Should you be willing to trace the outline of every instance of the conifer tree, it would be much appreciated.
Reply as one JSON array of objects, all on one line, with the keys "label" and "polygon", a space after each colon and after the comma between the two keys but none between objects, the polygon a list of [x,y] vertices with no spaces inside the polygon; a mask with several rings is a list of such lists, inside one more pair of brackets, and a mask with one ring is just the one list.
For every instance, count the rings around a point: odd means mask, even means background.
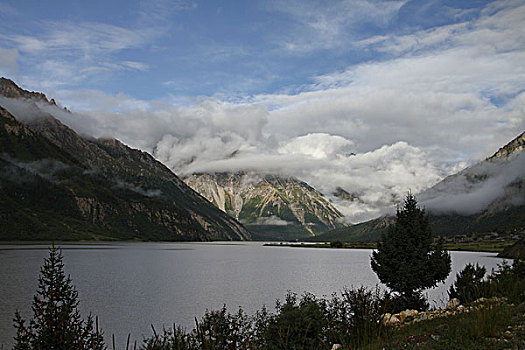
[{"label": "conifer tree", "polygon": [[372,253],[371,266],[381,281],[402,299],[415,302],[414,308],[421,308],[421,302],[418,306],[418,301],[424,300],[420,294],[423,289],[430,288],[445,280],[451,269],[451,259],[449,254],[443,250],[441,244],[433,244],[432,234],[428,216],[423,209],[419,209],[415,197],[409,193],[405,199],[403,207],[397,210],[397,218],[395,223],[389,227],[387,233],[383,234],[376,250]]},{"label": "conifer tree", "polygon": [[39,349],[54,349],[58,350],[75,349],[89,349],[93,350],[106,349],[102,333],[93,324],[93,319],[90,314],[86,321],[82,320],[78,310],[78,293],[72,284],[70,277],[65,275],[64,270],[63,257],[61,251],[53,245],[49,251],[49,257],[45,259],[40,271],[38,290],[33,299],[33,317],[27,325],[18,311],[15,313],[14,326],[17,330],[14,350]]}]

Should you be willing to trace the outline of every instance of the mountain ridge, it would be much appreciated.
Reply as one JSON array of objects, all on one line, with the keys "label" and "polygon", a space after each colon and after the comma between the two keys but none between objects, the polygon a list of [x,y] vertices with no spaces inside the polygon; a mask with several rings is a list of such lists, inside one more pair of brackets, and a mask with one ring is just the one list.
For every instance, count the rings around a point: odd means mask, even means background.
[{"label": "mountain ridge", "polygon": [[203,173],[190,175],[183,178],[186,183],[223,211],[240,220],[254,232],[263,233],[264,237],[272,239],[271,235],[264,235],[264,231],[290,231],[288,234],[273,238],[291,239],[314,235],[327,230],[343,226],[339,221],[343,216],[336,208],[317,191],[306,183],[291,177],[284,177],[275,175],[241,172],[234,173],[219,173],[209,174]]},{"label": "mountain ridge", "polygon": [[29,92],[19,88],[18,94],[13,82],[3,78],[0,82],[0,93],[6,92],[10,101],[31,108],[32,115],[23,117],[24,123],[4,108],[0,106],[0,201],[2,205],[0,239],[38,239],[113,239],[180,240],[209,240],[213,239],[242,240],[250,239],[251,235],[239,222],[218,210],[210,203],[186,185],[166,167],[145,152],[132,149],[116,140],[83,138],[46,112],[38,109],[38,103],[55,104],[46,98],[44,94]]}]

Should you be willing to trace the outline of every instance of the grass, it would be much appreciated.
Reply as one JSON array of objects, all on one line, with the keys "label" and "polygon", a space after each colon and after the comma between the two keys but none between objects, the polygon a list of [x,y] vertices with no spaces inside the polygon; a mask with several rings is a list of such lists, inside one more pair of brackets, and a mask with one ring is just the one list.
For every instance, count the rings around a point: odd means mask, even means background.
[{"label": "grass", "polygon": [[459,243],[448,243],[444,244],[444,248],[448,250],[463,251],[490,252],[501,252],[505,248],[512,245],[515,242],[502,241],[484,240],[479,242]]},{"label": "grass", "polygon": [[485,307],[469,312],[416,323],[392,330],[388,337],[384,337],[365,347],[367,349],[521,349],[525,348],[525,302],[517,306],[503,302],[485,305]]}]

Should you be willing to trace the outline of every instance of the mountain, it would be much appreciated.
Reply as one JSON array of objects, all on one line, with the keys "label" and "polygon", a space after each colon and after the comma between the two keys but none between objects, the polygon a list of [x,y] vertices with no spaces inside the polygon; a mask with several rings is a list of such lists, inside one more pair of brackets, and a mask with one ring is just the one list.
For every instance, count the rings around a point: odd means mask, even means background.
[{"label": "mountain", "polygon": [[525,151],[525,131],[501,148],[493,155],[487,159],[446,178],[434,186],[418,195],[418,200],[425,206],[432,216],[434,230],[437,234],[446,235],[457,234],[467,232],[488,232],[495,231],[504,232],[521,231],[525,230]]},{"label": "mountain", "polygon": [[[436,235],[451,235],[469,233],[498,232],[525,232],[525,132],[524,132],[501,148],[493,155],[487,159],[446,178],[434,186],[417,195],[418,201],[429,213],[433,230]],[[387,216],[349,227],[330,231],[315,238],[319,240],[365,241],[378,239],[393,218]]]},{"label": "mountain", "polygon": [[239,222],[219,210],[189,187],[167,168],[148,154],[131,148],[114,139],[93,139],[82,137],[46,112],[44,106],[58,108],[53,100],[49,100],[42,94],[23,90],[10,80],[0,79],[0,175],[0,240],[88,239],[191,240],[209,240],[213,239],[236,240],[250,239],[251,235]]},{"label": "mountain", "polygon": [[262,175],[253,173],[240,172],[234,173],[195,174],[182,178],[186,183],[223,211],[242,222],[253,232],[255,238],[264,239],[290,239],[311,236],[343,225],[338,222],[343,215],[327,200],[318,192],[307,184],[291,177],[281,177],[273,175]]}]

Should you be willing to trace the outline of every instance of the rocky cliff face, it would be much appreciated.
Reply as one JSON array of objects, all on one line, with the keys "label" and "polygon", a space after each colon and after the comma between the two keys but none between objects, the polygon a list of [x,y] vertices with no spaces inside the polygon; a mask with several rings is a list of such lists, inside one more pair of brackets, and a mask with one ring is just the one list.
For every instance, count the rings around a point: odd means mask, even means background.
[{"label": "rocky cliff face", "polygon": [[38,102],[42,102],[47,104],[56,105],[54,99],[48,100],[44,93],[29,91],[22,89],[18,86],[12,81],[8,79],[1,77],[0,80],[0,95],[9,98],[22,98]]},{"label": "rocky cliff face", "polygon": [[194,174],[183,179],[187,184],[206,198],[220,209],[249,226],[253,230],[260,232],[262,227],[269,232],[277,232],[294,228],[298,237],[315,234],[342,226],[338,221],[343,216],[320,193],[305,183],[293,178],[286,178],[270,175],[263,175],[251,173],[217,173],[215,174]]},{"label": "rocky cliff face", "polygon": [[238,221],[218,210],[210,203],[187,186],[167,168],[147,153],[132,149],[116,140],[99,140],[83,138],[50,115],[38,110],[40,103],[55,105],[42,94],[28,92],[17,87],[13,82],[3,79],[0,82],[0,93],[9,98],[17,98],[17,104],[27,104],[26,108],[20,108],[16,111],[31,110],[31,115],[12,115],[7,109],[0,107],[0,239],[141,239],[164,240],[206,240],[215,239],[238,240],[250,239],[250,234]]},{"label": "rocky cliff face", "polygon": [[498,150],[495,154],[486,160],[490,161],[497,159],[508,158],[525,150],[525,131],[523,133]]}]

